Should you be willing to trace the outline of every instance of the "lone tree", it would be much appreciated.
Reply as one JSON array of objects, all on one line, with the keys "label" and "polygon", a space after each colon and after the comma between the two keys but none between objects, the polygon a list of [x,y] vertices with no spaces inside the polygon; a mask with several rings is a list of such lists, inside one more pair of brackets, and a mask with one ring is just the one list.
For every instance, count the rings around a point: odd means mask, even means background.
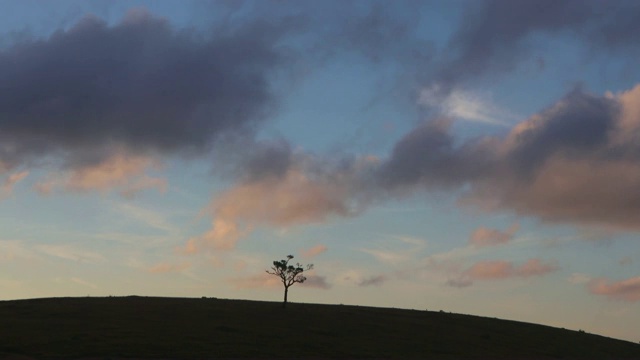
[{"label": "lone tree", "polygon": [[313,268],[313,264],[306,265],[306,267],[299,263],[294,266],[289,264],[289,261],[294,258],[292,255],[288,255],[286,260],[274,261],[271,270],[266,270],[267,273],[273,275],[278,276],[281,280],[284,286],[284,295],[283,308],[286,307],[289,287],[296,283],[303,283],[307,278],[301,274],[305,271],[311,270]]}]

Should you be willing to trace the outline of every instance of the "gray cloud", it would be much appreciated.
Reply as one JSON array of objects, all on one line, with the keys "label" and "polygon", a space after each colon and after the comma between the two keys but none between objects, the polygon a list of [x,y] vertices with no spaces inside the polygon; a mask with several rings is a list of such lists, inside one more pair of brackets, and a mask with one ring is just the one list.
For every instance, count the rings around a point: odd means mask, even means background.
[{"label": "gray cloud", "polygon": [[461,146],[456,145],[454,137],[450,133],[450,121],[446,119],[440,119],[426,122],[415,128],[396,143],[389,158],[381,165],[376,175],[379,179],[382,187],[389,189],[419,185],[428,187],[455,188],[469,180],[482,177],[493,165],[493,149],[481,140],[471,140]]},{"label": "gray cloud", "polygon": [[619,116],[619,105],[615,100],[591,95],[580,89],[575,89],[564,97],[554,106],[542,112],[536,117],[528,121],[532,126],[511,136],[515,144],[509,155],[509,160],[513,166],[518,167],[527,175],[531,175],[531,171],[541,165],[551,156],[560,152],[568,156],[581,156],[587,153],[603,151],[607,144],[609,134],[613,129]]},{"label": "gray cloud", "polygon": [[[457,193],[461,204],[485,211],[505,211],[553,222],[575,223],[613,229],[640,230],[640,221],[632,215],[640,212],[640,196],[634,189],[640,186],[640,117],[635,110],[640,102],[640,86],[618,95],[596,96],[577,87],[551,106],[516,125],[505,136],[489,136],[460,140],[452,134],[449,120],[438,119],[421,124],[400,139],[387,158],[368,157],[335,159],[298,152],[293,154],[288,146],[279,145],[263,154],[274,153],[271,160],[248,162],[247,174],[260,174],[266,178],[273,176],[262,171],[265,165],[275,163],[279,173],[312,183],[331,184],[332,191],[324,192],[304,209],[313,210],[315,220],[331,214],[350,216],[359,213],[371,205],[393,197],[411,196],[420,191],[434,192],[445,191]],[[262,193],[273,193],[286,182],[282,181],[263,182]],[[327,200],[338,207],[326,207]]]},{"label": "gray cloud", "polygon": [[282,139],[278,141],[256,143],[249,147],[252,153],[245,156],[246,160],[242,166],[246,171],[246,176],[248,181],[252,181],[272,177],[280,178],[285,175],[288,170],[293,166],[294,156],[291,146],[287,141]]},{"label": "gray cloud", "polygon": [[384,275],[375,275],[377,276],[372,276],[361,280],[358,284],[358,286],[362,287],[371,286],[380,286],[385,282],[388,280]]},{"label": "gray cloud", "polygon": [[197,153],[206,150],[216,138],[227,132],[248,131],[267,116],[275,105],[269,77],[284,64],[284,58],[276,46],[289,25],[257,22],[205,35],[189,29],[176,30],[165,21],[140,10],[131,11],[119,24],[111,26],[98,18],[87,16],[67,30],[59,30],[45,39],[31,38],[17,42],[0,51],[0,129],[2,144],[0,158],[7,164],[19,164],[31,158],[54,152],[67,153],[82,149],[85,156],[71,161],[80,163],[96,161],[105,149],[117,145],[137,152],[182,153]]},{"label": "gray cloud", "polygon": [[331,288],[331,284],[328,283],[325,276],[313,275],[308,275],[303,283],[300,284],[300,286],[305,287],[313,288],[326,289],[324,290]]},{"label": "gray cloud", "polygon": [[551,107],[518,124],[504,137],[498,136],[456,141],[445,126],[439,121],[425,124],[415,129],[398,142],[391,155],[379,168],[381,178],[394,180],[382,182],[384,191],[413,190],[420,187],[429,190],[462,190],[461,203],[491,211],[512,211],[522,215],[534,216],[546,221],[576,223],[631,230],[640,230],[640,222],[631,215],[640,212],[640,197],[634,189],[640,185],[640,153],[637,145],[640,118],[634,109],[640,101],[640,90],[636,88],[620,95],[601,97],[589,94],[580,89],[573,90]]},{"label": "gray cloud", "polygon": [[576,38],[591,49],[612,49],[637,51],[638,39],[635,35],[640,25],[635,21],[640,15],[640,6],[634,1],[624,1],[608,2],[593,0],[487,0],[469,6],[461,25],[448,44],[446,59],[436,79],[445,85],[451,86],[458,81],[472,77],[512,70],[531,53],[531,36],[535,34],[544,34],[554,36],[570,36]]}]

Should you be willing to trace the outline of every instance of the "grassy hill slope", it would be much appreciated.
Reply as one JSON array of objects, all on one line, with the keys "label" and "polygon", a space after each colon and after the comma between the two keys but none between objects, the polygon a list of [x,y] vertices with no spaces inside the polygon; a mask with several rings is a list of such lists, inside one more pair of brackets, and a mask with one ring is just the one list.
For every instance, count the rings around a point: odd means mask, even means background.
[{"label": "grassy hill slope", "polygon": [[436,312],[338,305],[292,304],[285,310],[278,303],[234,300],[138,297],[58,298],[6,301],[0,302],[0,358],[11,354],[37,358],[133,357],[142,358],[280,357],[473,358],[549,358],[640,359],[640,345],[624,341],[573,331],[526,323],[473,316]]}]

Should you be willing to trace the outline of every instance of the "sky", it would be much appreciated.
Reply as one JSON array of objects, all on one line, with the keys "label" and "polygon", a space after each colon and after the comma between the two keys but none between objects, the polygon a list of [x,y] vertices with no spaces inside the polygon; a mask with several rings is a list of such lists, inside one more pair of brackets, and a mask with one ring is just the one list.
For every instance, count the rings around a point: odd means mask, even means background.
[{"label": "sky", "polygon": [[436,310],[517,320],[585,331],[637,342],[640,318],[640,69],[637,65],[640,54],[640,3],[633,1],[564,0],[340,1],[148,1],[0,0],[0,221],[0,299],[75,296],[149,296],[208,297],[280,301],[284,291],[278,279],[265,273],[272,263],[293,254],[293,261],[315,265],[304,283],[290,288],[289,301]]}]

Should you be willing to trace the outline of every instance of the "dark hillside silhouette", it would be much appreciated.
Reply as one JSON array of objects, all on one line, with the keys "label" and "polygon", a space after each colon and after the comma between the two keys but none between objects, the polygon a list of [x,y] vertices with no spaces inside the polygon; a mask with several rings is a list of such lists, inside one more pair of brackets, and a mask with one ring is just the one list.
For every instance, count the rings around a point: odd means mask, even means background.
[{"label": "dark hillside silhouette", "polygon": [[577,331],[505,320],[440,312],[352,306],[290,303],[284,319],[279,303],[271,302],[214,299],[134,297],[104,298],[55,298],[9,301],[0,301],[0,358],[149,358],[156,359],[179,358],[232,358],[241,357],[264,358],[424,358],[449,359],[471,358],[494,359],[640,359],[640,345]]}]

